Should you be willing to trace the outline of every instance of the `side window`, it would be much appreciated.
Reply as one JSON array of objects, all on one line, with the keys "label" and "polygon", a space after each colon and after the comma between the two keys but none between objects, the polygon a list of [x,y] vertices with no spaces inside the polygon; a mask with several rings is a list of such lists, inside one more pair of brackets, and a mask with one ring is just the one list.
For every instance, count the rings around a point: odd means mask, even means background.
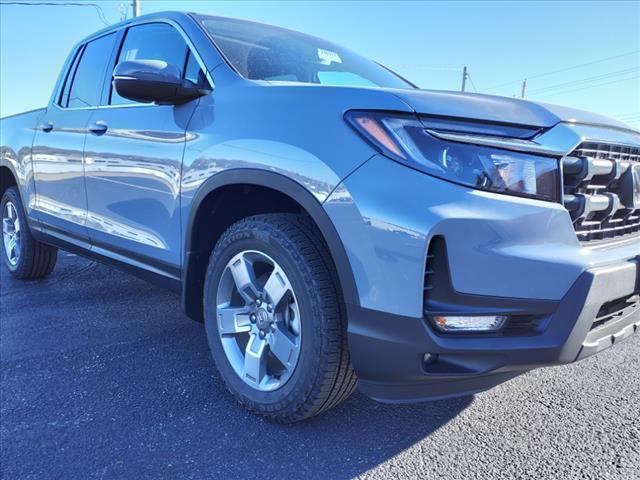
[{"label": "side window", "polygon": [[108,62],[111,57],[116,38],[116,34],[112,33],[89,42],[85,47],[76,69],[68,95],[68,99],[65,106],[72,108],[98,106],[100,102],[104,79]]},{"label": "side window", "polygon": [[81,57],[84,46],[83,44],[76,52],[72,62],[67,72],[63,87],[60,93],[60,96],[58,100],[58,104],[62,107],[68,107],[69,94],[73,78],[77,69],[78,64]]},{"label": "side window", "polygon": [[[129,60],[161,60],[177,66],[182,70],[184,66],[187,52],[187,45],[178,31],[170,25],[162,23],[153,23],[131,27],[127,32],[117,62],[118,63]],[[120,97],[113,88],[110,103],[115,105],[133,103],[133,101]]]},{"label": "side window", "polygon": [[192,82],[200,88],[209,90],[210,86],[205,74],[201,68],[200,65],[191,51],[189,51],[186,62],[184,78]]}]

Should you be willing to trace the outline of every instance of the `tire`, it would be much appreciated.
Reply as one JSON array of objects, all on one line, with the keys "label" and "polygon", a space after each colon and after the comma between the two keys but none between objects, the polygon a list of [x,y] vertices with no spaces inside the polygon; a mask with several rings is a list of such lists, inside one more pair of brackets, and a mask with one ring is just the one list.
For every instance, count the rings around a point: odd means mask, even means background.
[{"label": "tire", "polygon": [[[209,345],[216,365],[226,386],[239,402],[251,411],[273,420],[286,423],[301,421],[331,408],[347,398],[356,388],[356,377],[351,365],[347,344],[346,317],[333,263],[316,227],[306,216],[293,214],[267,214],[246,218],[234,224],[224,232],[212,252],[206,273],[203,300],[205,324]],[[258,370],[247,368],[247,353],[263,335],[268,347],[256,350],[267,356],[266,368]],[[244,288],[242,296],[237,286],[235,266],[241,262],[250,265],[257,288]],[[271,329],[262,330],[265,323],[260,308],[272,308]],[[275,355],[281,350],[279,341],[284,335],[289,339],[287,354]],[[272,299],[290,286],[279,302]],[[270,282],[277,269],[279,282]],[[252,329],[229,335],[230,330]],[[222,322],[224,318],[233,318],[231,323]],[[249,375],[248,370],[258,372],[257,376]],[[255,313],[252,318],[242,308]],[[228,311],[241,312],[228,317]],[[281,290],[269,286],[277,283]],[[243,335],[247,337],[246,346],[243,342]],[[260,276],[261,269],[268,271]]]},{"label": "tire", "polygon": [[[52,272],[57,260],[57,248],[39,242],[32,236],[17,187],[10,187],[5,192],[1,200],[0,207],[3,230],[3,239],[2,244],[3,258],[11,274],[18,279],[28,280],[44,278]],[[13,234],[17,241],[13,243],[8,242]]]}]

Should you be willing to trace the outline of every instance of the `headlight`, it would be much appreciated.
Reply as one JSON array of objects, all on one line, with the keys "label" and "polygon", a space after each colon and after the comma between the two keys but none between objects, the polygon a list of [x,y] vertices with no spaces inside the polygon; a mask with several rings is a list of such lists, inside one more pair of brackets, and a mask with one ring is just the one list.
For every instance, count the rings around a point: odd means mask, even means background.
[{"label": "headlight", "polygon": [[[495,192],[533,198],[555,202],[559,201],[559,161],[555,158],[492,147],[442,140],[431,134],[417,117],[366,111],[352,111],[347,113],[346,118],[355,129],[384,154],[400,162],[434,176],[469,187]],[[512,139],[523,144],[525,140]]]}]

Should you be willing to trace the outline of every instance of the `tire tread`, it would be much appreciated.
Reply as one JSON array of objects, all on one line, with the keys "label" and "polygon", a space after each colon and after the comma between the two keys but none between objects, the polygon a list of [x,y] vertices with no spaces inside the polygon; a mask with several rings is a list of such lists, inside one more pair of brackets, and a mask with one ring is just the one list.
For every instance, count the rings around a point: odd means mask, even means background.
[{"label": "tire tread", "polygon": [[33,280],[43,278],[47,276],[54,270],[57,260],[58,249],[54,247],[40,242],[34,238],[30,231],[27,219],[19,193],[15,186],[7,189],[2,199],[2,209],[4,209],[5,202],[10,200],[17,208],[20,221],[23,227],[21,230],[21,238],[22,246],[21,255],[17,266],[13,268],[7,264],[12,275],[17,278],[23,280]]}]

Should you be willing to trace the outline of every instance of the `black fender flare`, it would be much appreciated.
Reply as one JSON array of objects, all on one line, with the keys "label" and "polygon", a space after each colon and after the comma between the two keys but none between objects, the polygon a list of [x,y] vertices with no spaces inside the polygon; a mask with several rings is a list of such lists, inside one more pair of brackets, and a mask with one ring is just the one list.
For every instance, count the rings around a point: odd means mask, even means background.
[{"label": "black fender flare", "polygon": [[360,305],[355,278],[345,248],[333,223],[320,202],[311,192],[299,183],[286,176],[275,172],[250,168],[243,168],[223,171],[211,177],[200,186],[193,198],[187,222],[185,226],[182,289],[182,305],[187,315],[196,320],[202,320],[201,308],[193,308],[194,293],[198,298],[201,292],[189,292],[192,283],[189,274],[189,266],[195,260],[205,260],[197,258],[197,252],[191,251],[193,226],[200,206],[207,196],[220,188],[232,185],[252,185],[270,188],[287,196],[299,204],[307,213],[317,225],[329,250],[336,268],[344,300],[346,305]]},{"label": "black fender flare", "polygon": [[[15,185],[18,191],[21,200],[23,205],[27,205],[25,201],[25,195],[23,191],[24,188],[20,181],[20,178],[15,170],[14,165],[11,161],[9,161],[4,158],[0,158],[0,168],[7,168],[10,173],[13,177],[15,181]],[[0,187],[1,192],[4,192],[5,188],[9,186],[3,183]],[[30,221],[33,219],[27,219]],[[0,192],[0,197],[2,194]]]},{"label": "black fender flare", "polygon": [[[5,168],[8,170],[13,177],[20,198],[25,209],[27,209],[28,203],[25,191],[28,187],[23,184],[19,175],[15,168],[15,163],[3,157],[0,160],[0,169]],[[28,225],[32,233],[37,236],[41,229],[42,228],[38,219],[30,216],[25,212],[28,221]],[[0,197],[3,195],[5,190],[9,186],[4,184],[0,184]],[[30,182],[35,182],[32,178]],[[0,183],[2,179],[0,175]]]},{"label": "black fender flare", "polygon": [[[19,178],[16,172],[12,163],[4,158],[0,158],[0,168],[7,168],[10,173],[13,177],[15,181],[19,191],[21,192],[21,186],[19,180]],[[1,187],[5,187],[4,183]],[[21,194],[21,199],[22,197],[22,192]]]}]

